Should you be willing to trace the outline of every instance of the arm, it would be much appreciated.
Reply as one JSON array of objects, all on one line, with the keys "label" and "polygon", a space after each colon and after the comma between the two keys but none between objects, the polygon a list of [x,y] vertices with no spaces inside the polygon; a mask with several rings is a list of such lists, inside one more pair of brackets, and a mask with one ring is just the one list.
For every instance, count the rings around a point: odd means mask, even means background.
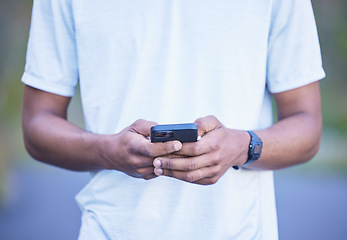
[{"label": "arm", "polygon": [[320,144],[322,127],[321,104],[319,84],[320,83],[316,82],[309,85],[296,89],[280,93],[274,95],[276,101],[278,114],[278,122],[267,129],[255,131],[258,134],[265,144],[261,158],[248,166],[246,168],[259,169],[278,169],[306,162],[312,158],[318,151]]},{"label": "arm", "polygon": [[23,116],[22,123],[25,146],[31,156],[43,162],[68,169],[80,171],[87,171],[105,169],[114,169],[125,173],[131,176],[149,179],[154,178],[152,162],[154,157],[167,154],[176,151],[180,149],[182,145],[178,142],[155,144],[150,143],[146,138],[150,133],[150,127],[156,123],[143,120],[139,120],[134,123],[119,133],[107,135],[101,135],[87,132],[75,126],[67,121],[67,109],[71,98],[57,95],[45,92],[25,85],[24,97]]},{"label": "arm", "polygon": [[[318,150],[320,142],[322,124],[321,113],[319,83],[315,82],[306,86],[280,93],[274,95],[277,105],[279,121],[272,126],[266,129],[255,131],[262,139],[263,143],[263,151],[260,159],[245,166],[250,169],[266,169],[271,170],[283,168],[305,162],[312,158]],[[201,184],[212,184],[218,181],[221,176],[232,166],[236,165],[241,166],[246,162],[250,137],[246,131],[232,129],[228,129],[214,117],[210,116],[196,120],[199,128],[199,133],[203,137],[196,143],[185,143],[178,154],[192,156],[188,158],[181,158],[173,159],[165,157],[159,157],[152,163],[155,167],[155,174],[170,176],[186,181]]]}]

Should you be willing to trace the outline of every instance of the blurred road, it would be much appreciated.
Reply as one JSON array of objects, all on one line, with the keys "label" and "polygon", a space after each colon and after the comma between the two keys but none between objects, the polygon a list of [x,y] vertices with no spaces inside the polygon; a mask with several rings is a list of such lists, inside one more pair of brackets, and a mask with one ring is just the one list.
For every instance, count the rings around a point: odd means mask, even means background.
[{"label": "blurred road", "polygon": [[[39,239],[62,240],[77,239],[80,222],[80,211],[74,200],[75,194],[89,181],[89,174],[72,172],[48,166],[34,164],[34,166],[18,167],[13,169],[13,173],[10,178],[12,185],[10,189],[15,190],[10,192],[9,198],[4,208],[0,209],[0,240],[35,240]],[[276,191],[280,236],[280,240],[308,240],[313,239],[318,240],[322,239],[337,240],[347,239],[347,177],[340,177],[333,175],[309,175],[305,176],[294,174],[289,170],[282,170],[276,173]]]}]

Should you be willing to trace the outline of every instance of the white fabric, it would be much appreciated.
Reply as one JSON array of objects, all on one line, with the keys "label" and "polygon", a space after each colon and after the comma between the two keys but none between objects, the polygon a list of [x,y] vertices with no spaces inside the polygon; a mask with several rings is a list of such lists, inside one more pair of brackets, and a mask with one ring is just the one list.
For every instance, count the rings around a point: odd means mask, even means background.
[{"label": "white fabric", "polygon": [[[193,122],[196,118],[214,114],[227,127],[241,129],[255,129],[264,128],[272,124],[272,107],[270,93],[280,92],[303,86],[324,77],[316,29],[310,0],[244,0],[240,1],[222,0],[62,0],[58,1],[35,0],[34,5],[25,72],[22,81],[26,84],[42,90],[65,96],[72,96],[79,79],[86,126],[89,131],[97,133],[116,133],[140,118],[165,123]],[[91,182],[76,196],[83,212],[83,219],[80,239],[254,239],[278,239],[272,171],[261,171],[235,170],[230,169],[214,186],[199,186],[164,177],[148,181],[132,178],[120,172],[107,170],[94,173]]]}]

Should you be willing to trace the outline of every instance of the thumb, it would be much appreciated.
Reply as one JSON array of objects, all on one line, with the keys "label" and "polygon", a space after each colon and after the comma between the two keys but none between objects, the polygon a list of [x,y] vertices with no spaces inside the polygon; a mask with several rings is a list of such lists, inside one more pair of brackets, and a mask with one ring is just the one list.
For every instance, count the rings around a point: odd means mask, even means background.
[{"label": "thumb", "polygon": [[195,122],[198,126],[198,135],[201,136],[202,136],[209,132],[214,130],[215,129],[223,126],[223,125],[215,116],[209,115],[211,116],[201,117],[203,118],[198,118]]},{"label": "thumb", "polygon": [[149,137],[150,135],[150,128],[155,125],[157,125],[157,123],[152,121],[142,120],[144,119],[140,119],[136,121],[131,125],[130,124],[130,129],[131,129],[139,134],[144,135],[142,136]]}]

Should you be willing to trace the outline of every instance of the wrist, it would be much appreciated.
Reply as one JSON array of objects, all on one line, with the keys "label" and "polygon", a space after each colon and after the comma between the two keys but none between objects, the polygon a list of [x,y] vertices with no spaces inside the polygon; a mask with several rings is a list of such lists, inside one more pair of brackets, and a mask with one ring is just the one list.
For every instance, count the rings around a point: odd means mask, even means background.
[{"label": "wrist", "polygon": [[[234,166],[238,166],[242,166],[246,163],[248,159],[248,155],[249,145],[251,138],[247,131],[241,130],[237,130],[238,138],[237,136],[239,146],[236,148],[239,149],[239,153],[238,156],[233,163],[233,167],[234,169],[238,169],[238,167],[235,168]],[[232,143],[230,144],[234,144],[236,143]]]},{"label": "wrist", "polygon": [[[116,134],[112,134],[114,135],[96,135],[94,141],[95,139],[95,151],[96,157],[95,157],[98,167],[104,169],[114,169],[114,167],[111,160],[113,156],[111,156],[113,152],[117,152],[117,146],[118,146]],[[110,153],[111,148],[112,149],[112,153]]]},{"label": "wrist", "polygon": [[249,146],[251,139],[251,137],[247,131],[242,130],[242,139],[241,143],[242,145],[242,154],[240,156],[240,161],[238,166],[242,166],[246,164],[248,160],[249,156]]},{"label": "wrist", "polygon": [[76,143],[76,148],[74,148],[73,155],[70,157],[77,160],[76,164],[79,164],[74,168],[79,170],[88,171],[93,171],[103,169],[103,167],[99,160],[100,158],[101,148],[102,144],[100,142],[102,135],[95,134],[90,132],[82,131],[77,134],[75,140],[74,138],[74,143]]}]

